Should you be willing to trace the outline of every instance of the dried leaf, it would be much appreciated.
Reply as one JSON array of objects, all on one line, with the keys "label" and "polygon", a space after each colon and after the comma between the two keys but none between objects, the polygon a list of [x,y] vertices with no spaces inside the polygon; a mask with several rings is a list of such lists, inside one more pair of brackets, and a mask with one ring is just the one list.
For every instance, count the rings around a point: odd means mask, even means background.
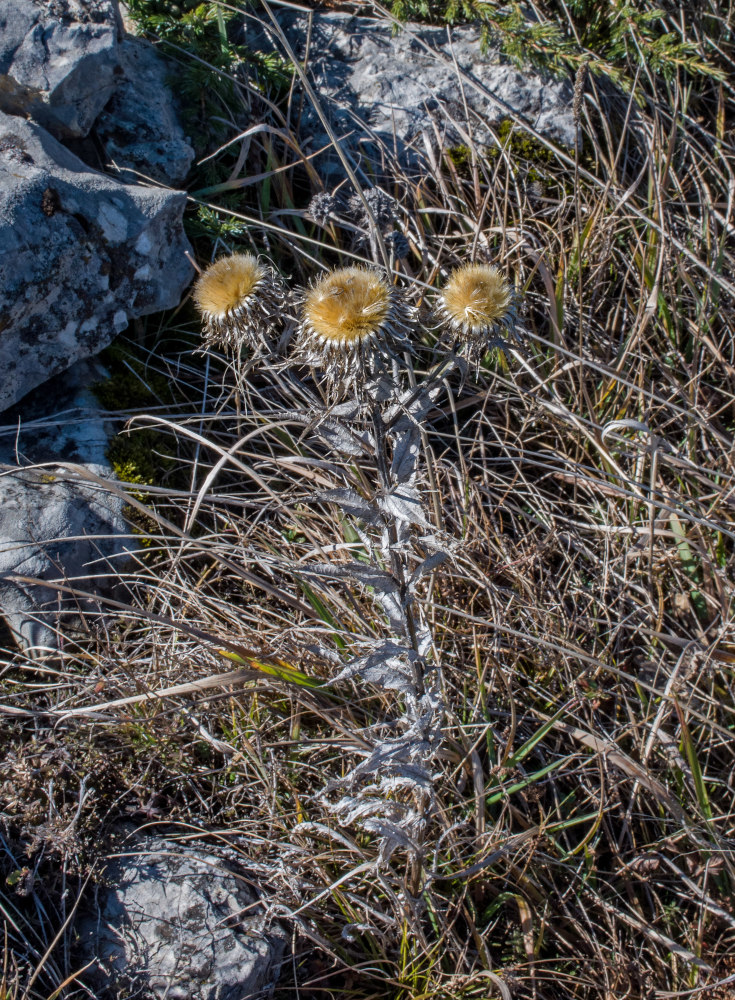
[{"label": "dried leaf", "polygon": [[370,653],[351,660],[331,683],[333,684],[339,681],[359,675],[365,680],[385,689],[396,690],[405,693],[414,691],[414,671],[412,665],[418,657],[413,649],[386,640]]},{"label": "dried leaf", "polygon": [[410,856],[420,855],[420,849],[418,845],[401,827],[387,820],[376,818],[365,820],[363,827],[370,832],[378,834],[382,840],[378,860],[379,864],[386,864],[397,849],[404,848]]},{"label": "dried leaf", "polygon": [[336,803],[329,806],[330,810],[336,815],[342,825],[347,826],[359,821],[364,825],[365,820],[380,814],[386,814],[399,822],[404,815],[413,812],[409,806],[396,800],[380,799],[370,799],[363,796],[345,796]]},{"label": "dried leaf", "polygon": [[410,582],[413,586],[422,576],[429,574],[440,565],[448,558],[448,553],[443,550],[438,550],[423,560],[416,568],[412,574]]},{"label": "dried leaf", "polygon": [[370,436],[364,433],[357,434],[351,431],[347,425],[356,418],[360,408],[353,403],[334,407],[328,416],[307,411],[295,410],[278,411],[279,419],[287,418],[305,426],[318,436],[331,448],[347,456],[354,457],[372,454],[374,450],[372,446]]},{"label": "dried leaf", "polygon": [[354,562],[345,565],[315,564],[299,568],[300,574],[315,576],[320,578],[353,579],[375,589],[378,595],[396,593],[399,589],[399,585],[392,575],[369,565]]},{"label": "dried leaf", "polygon": [[393,489],[386,495],[377,498],[378,507],[386,514],[408,524],[415,524],[427,529],[431,530],[432,526],[425,516],[422,503],[415,488],[407,484],[403,484]]},{"label": "dried leaf", "polygon": [[384,592],[376,592],[375,597],[387,617],[390,630],[394,635],[404,639],[409,638],[409,631],[405,613],[405,609],[398,590],[390,593]]},{"label": "dried leaf", "polygon": [[406,429],[395,433],[391,469],[391,475],[398,484],[410,483],[414,477],[420,450],[420,431],[416,426],[411,426]]},{"label": "dried leaf", "polygon": [[396,740],[383,741],[373,748],[369,756],[352,770],[351,776],[352,780],[377,771],[384,775],[407,777],[415,776],[412,768],[418,768],[424,776],[429,775],[424,763],[431,753],[432,745],[425,740],[402,737]]},{"label": "dried leaf", "polygon": [[344,512],[360,519],[369,524],[376,524],[381,523],[382,517],[377,507],[364,498],[354,490],[349,488],[338,488],[330,490],[320,491],[314,496],[317,500],[337,503]]},{"label": "dried leaf", "polygon": [[[365,434],[354,434],[343,422],[328,417],[319,421],[314,427],[314,432],[331,448],[344,455],[352,457],[362,456],[371,453],[372,449],[369,436]],[[355,417],[344,417],[348,421]]]}]

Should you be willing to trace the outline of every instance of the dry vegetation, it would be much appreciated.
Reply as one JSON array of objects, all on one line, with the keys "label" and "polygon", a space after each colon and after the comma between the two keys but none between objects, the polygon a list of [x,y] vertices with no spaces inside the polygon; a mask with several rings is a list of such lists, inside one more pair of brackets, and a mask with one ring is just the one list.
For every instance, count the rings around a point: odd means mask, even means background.
[{"label": "dry vegetation", "polygon": [[[88,895],[101,845],[124,816],[185,838],[200,831],[236,846],[278,916],[295,928],[295,953],[282,978],[282,996],[376,998],[471,997],[606,998],[735,995],[734,631],[731,622],[734,555],[735,314],[732,11],[712,0],[697,11],[677,11],[669,21],[721,76],[680,69],[662,78],[630,52],[628,90],[581,70],[577,75],[579,140],[572,150],[506,125],[495,151],[455,149],[422,174],[402,169],[385,149],[381,186],[392,198],[411,253],[394,263],[395,280],[425,319],[417,376],[437,360],[427,306],[451,269],[472,259],[495,262],[517,289],[523,344],[491,352],[475,379],[449,385],[425,424],[423,494],[435,525],[453,539],[452,556],[422,582],[422,611],[432,631],[444,710],[419,878],[402,850],[376,867],[379,840],[327,811],[320,792],[353,765],[368,742],[394,734],[400,697],[357,679],[326,687],[357,639],[386,631],[366,588],[305,575],[308,562],[343,562],[363,544],[354,518],[314,494],[348,484],[368,496],[377,475],[370,455],[343,459],[308,421],[321,404],[309,374],[199,352],[197,319],[189,305],[159,322],[155,350],[136,367],[152,398],[130,426],[156,428],[155,450],[178,458],[154,485],[130,487],[135,522],[147,538],[125,596],[65,638],[62,657],[40,664],[7,650],[2,659],[4,900],[6,955],[0,998],[88,996],[74,956],[73,908]],[[273,125],[225,148],[208,149],[223,178],[192,196],[202,265],[224,251],[267,253],[291,284],[305,286],[325,265],[350,264],[377,244],[339,214],[316,225],[306,210],[322,181],[300,153],[299,83],[276,94],[253,78],[232,85],[218,112],[232,141],[252,113]],[[162,377],[175,388],[172,398],[153,398]]]}]

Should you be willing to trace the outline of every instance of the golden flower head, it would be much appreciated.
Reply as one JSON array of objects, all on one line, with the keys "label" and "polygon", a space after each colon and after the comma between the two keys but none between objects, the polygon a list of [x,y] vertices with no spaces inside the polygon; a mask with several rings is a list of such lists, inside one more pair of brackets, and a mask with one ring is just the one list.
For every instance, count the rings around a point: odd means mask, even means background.
[{"label": "golden flower head", "polygon": [[464,346],[464,352],[473,363],[478,364],[489,347],[503,343],[497,339],[501,331],[512,333],[515,323],[515,311],[511,287],[498,269],[490,265],[468,264],[454,270],[441,293],[438,311],[444,322],[448,324],[460,346]]},{"label": "golden flower head", "polygon": [[345,391],[381,372],[387,359],[395,357],[394,349],[405,350],[409,347],[406,334],[411,322],[409,310],[396,291],[377,270],[355,266],[334,270],[320,277],[303,296],[302,313],[297,354],[299,361],[324,370],[329,388]]},{"label": "golden flower head", "polygon": [[269,338],[283,311],[284,289],[273,268],[249,254],[234,254],[218,259],[203,272],[194,286],[193,299],[204,320],[204,338],[206,346],[218,346],[237,351],[246,343],[255,350],[264,348],[270,349]]}]

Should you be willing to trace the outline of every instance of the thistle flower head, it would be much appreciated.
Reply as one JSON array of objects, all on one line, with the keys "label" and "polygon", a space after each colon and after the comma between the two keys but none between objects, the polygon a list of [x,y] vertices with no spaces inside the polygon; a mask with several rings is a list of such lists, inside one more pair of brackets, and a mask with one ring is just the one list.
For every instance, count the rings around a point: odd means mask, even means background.
[{"label": "thistle flower head", "polygon": [[512,333],[515,321],[515,311],[511,287],[496,267],[480,264],[469,264],[455,269],[441,293],[438,310],[443,321],[448,325],[470,361],[478,365],[487,349],[497,344],[499,332]]},{"label": "thistle flower head", "polygon": [[194,301],[204,320],[204,340],[207,345],[228,348],[235,352],[246,344],[254,350],[270,349],[269,337],[282,312],[284,293],[280,280],[273,269],[250,254],[234,254],[218,259],[203,272],[196,283],[193,292]]},{"label": "thistle flower head", "polygon": [[384,239],[386,246],[396,259],[402,259],[408,256],[410,251],[410,245],[408,240],[402,232],[396,231],[391,231],[384,235]]},{"label": "thistle flower head", "polygon": [[324,370],[329,388],[345,391],[383,370],[385,360],[395,356],[391,348],[407,349],[406,333],[410,323],[409,309],[399,298],[395,289],[376,270],[354,266],[335,270],[320,277],[304,295],[297,353],[299,361]]},{"label": "thistle flower head", "polygon": [[348,200],[348,210],[358,221],[367,226],[371,221],[365,209],[366,202],[378,227],[382,229],[393,224],[396,214],[396,203],[394,199],[380,188],[367,188],[362,190],[362,197],[355,192]]},{"label": "thistle flower head", "polygon": [[308,207],[308,214],[315,222],[324,227],[334,220],[340,206],[337,198],[333,195],[326,192],[320,192],[313,196]]}]

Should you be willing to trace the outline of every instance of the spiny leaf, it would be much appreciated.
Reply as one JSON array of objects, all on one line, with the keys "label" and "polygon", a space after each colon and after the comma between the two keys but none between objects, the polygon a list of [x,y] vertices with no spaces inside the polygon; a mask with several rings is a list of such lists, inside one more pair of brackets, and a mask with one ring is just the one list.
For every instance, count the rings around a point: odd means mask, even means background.
[{"label": "spiny leaf", "polygon": [[322,501],[333,502],[339,505],[343,512],[373,525],[381,522],[380,512],[376,506],[365,499],[353,489],[347,488],[340,488],[331,490],[319,491],[314,497]]}]

